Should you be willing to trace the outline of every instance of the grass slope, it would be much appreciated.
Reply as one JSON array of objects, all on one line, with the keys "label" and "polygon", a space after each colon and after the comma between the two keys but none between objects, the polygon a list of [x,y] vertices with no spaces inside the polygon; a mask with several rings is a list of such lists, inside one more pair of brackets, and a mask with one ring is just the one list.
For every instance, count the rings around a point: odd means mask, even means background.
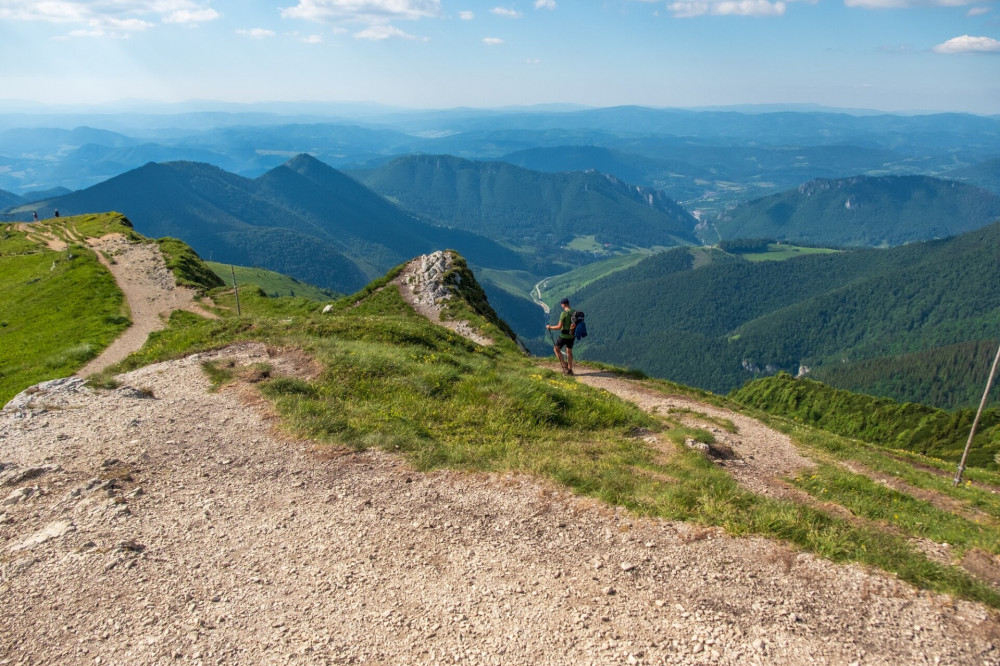
[{"label": "grass slope", "polygon": [[[86,240],[118,232],[137,242],[152,242],[135,233],[126,217],[116,213],[50,218],[19,231],[12,225],[0,225],[0,333],[4,342],[0,347],[0,404],[4,404],[20,391],[39,382],[71,375],[96,356],[131,324],[127,304],[113,277],[86,244]],[[207,277],[204,266],[190,248],[173,239],[162,239],[160,246],[178,282],[204,289],[219,285],[214,275]],[[67,243],[66,250],[54,251],[47,247],[49,237]]]},{"label": "grass slope", "polygon": [[[269,299],[257,290],[245,294],[242,317],[233,317],[232,294],[217,291],[215,297],[229,317],[210,322],[179,311],[168,330],[153,335],[145,348],[118,366],[125,369],[240,340],[260,340],[272,345],[304,348],[323,368],[314,380],[272,376],[267,366],[244,369],[218,364],[205,367],[212,380],[220,384],[250,373],[293,433],[333,445],[358,449],[375,447],[405,455],[417,468],[532,474],[635,513],[722,527],[732,534],[772,537],[838,562],[857,562],[882,568],[922,588],[945,592],[1000,607],[1000,593],[955,565],[931,560],[915,547],[913,538],[949,540],[957,560],[973,549],[996,555],[1000,549],[996,521],[1000,521],[1000,502],[988,491],[974,485],[950,490],[934,475],[932,459],[915,456],[905,460],[889,459],[860,444],[772,416],[773,426],[787,430],[802,449],[822,463],[812,475],[785,480],[817,498],[815,504],[765,498],[740,488],[723,469],[683,445],[688,438],[712,442],[711,427],[733,427],[716,419],[705,419],[705,428],[681,425],[674,415],[649,416],[623,400],[538,367],[503,336],[495,347],[480,347],[416,315],[393,289],[382,289],[395,272],[340,302],[326,315],[304,298]],[[909,492],[875,488],[866,475],[846,472],[834,462],[850,460],[952,500],[957,508],[947,512]],[[725,399],[653,380],[644,381],[648,390],[690,394],[725,406]],[[657,449],[641,441],[648,429],[663,431],[667,448]],[[837,504],[856,516],[850,520],[823,509],[823,502]],[[1000,483],[1000,476],[977,469],[976,482]],[[489,332],[492,325],[467,308],[464,315]],[[975,511],[988,518],[978,523],[966,514]]]},{"label": "grass slope", "polygon": [[287,296],[294,297],[302,297],[316,301],[331,300],[337,298],[338,294],[330,290],[317,287],[280,273],[256,267],[234,266],[217,262],[207,261],[204,263],[229,287],[233,287],[233,273],[235,272],[236,281],[241,288],[252,285],[259,288],[271,297]]}]

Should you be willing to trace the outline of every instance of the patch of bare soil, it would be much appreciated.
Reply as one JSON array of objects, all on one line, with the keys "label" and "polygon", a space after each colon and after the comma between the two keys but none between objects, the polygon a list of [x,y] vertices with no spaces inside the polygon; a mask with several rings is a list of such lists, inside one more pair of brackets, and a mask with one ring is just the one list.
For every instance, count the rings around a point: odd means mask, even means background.
[{"label": "patch of bare soil", "polygon": [[95,250],[100,261],[113,275],[129,306],[132,325],[99,355],[78,372],[80,377],[99,372],[122,360],[131,353],[141,348],[150,333],[165,328],[165,317],[175,310],[187,310],[208,318],[216,318],[215,314],[200,307],[195,301],[196,290],[176,285],[174,276],[167,268],[158,247],[151,243],[133,243],[120,234],[110,234],[98,239],[91,239],[88,244]]},{"label": "patch of bare soil", "polygon": [[300,363],[283,366],[285,351],[249,344],[121,374],[121,389],[94,392],[76,378],[47,383],[14,399],[0,414],[0,662],[38,664],[283,663],[654,664],[999,664],[998,621],[984,606],[917,591],[896,579],[854,566],[839,566],[763,539],[734,539],[717,530],[658,520],[642,520],[525,477],[416,472],[398,457],[378,452],[356,453],[291,438],[276,431],[274,414],[250,386],[211,391],[199,364],[208,360],[250,368],[271,364],[273,371],[310,372]]}]

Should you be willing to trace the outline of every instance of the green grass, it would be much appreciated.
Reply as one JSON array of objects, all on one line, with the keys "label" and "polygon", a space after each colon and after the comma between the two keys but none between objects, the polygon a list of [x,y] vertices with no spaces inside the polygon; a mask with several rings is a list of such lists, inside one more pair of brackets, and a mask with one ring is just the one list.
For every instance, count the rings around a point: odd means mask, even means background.
[{"label": "green grass", "polygon": [[259,288],[269,296],[274,297],[286,296],[306,298],[315,301],[331,301],[341,296],[335,292],[308,284],[282,274],[264,269],[230,265],[206,260],[205,264],[229,287],[233,287],[233,272],[235,271],[236,280],[241,289],[252,285]]},{"label": "green grass", "polygon": [[755,262],[762,261],[782,261],[801,256],[816,254],[827,254],[841,252],[838,250],[826,248],[806,247],[782,244],[768,244],[768,252],[739,254],[740,256],[749,261]]},{"label": "green grass", "polygon": [[[973,547],[996,553],[1000,548],[992,519],[1000,514],[1000,504],[988,489],[974,484],[954,489],[916,459],[886,456],[862,444],[776,417],[768,421],[789,433],[805,453],[821,462],[814,472],[790,482],[817,498],[847,508],[856,518],[848,520],[812,505],[759,496],[739,486],[725,470],[682,444],[688,437],[711,444],[716,436],[707,430],[680,425],[677,413],[653,417],[617,397],[539,367],[510,342],[484,348],[418,316],[403,301],[396,289],[384,288],[399,268],[357,294],[337,300],[329,314],[320,313],[316,303],[304,298],[269,298],[258,288],[241,292],[242,316],[235,316],[234,294],[221,289],[211,293],[225,317],[210,321],[186,312],[174,312],[166,329],[150,336],[145,346],[112,370],[122,371],[243,340],[304,349],[323,369],[315,379],[274,376],[269,367],[242,368],[221,361],[204,366],[215,387],[249,376],[273,403],[288,431],[336,447],[377,448],[403,455],[420,470],[440,469],[531,474],[637,514],[724,528],[728,533],[778,539],[836,562],[855,562],[886,570],[921,588],[947,593],[1000,608],[1000,592],[958,567],[929,560],[911,541],[916,537],[951,542],[958,554]],[[850,460],[949,498],[991,518],[979,524],[962,511],[948,512],[905,492],[889,489],[839,465]],[[722,397],[657,380],[642,380],[645,387],[739,409]],[[461,316],[487,331],[500,331],[471,305],[459,308]],[[47,264],[53,257],[41,252],[4,258]],[[653,430],[666,431],[658,446],[647,444],[638,434]],[[14,281],[21,288],[39,272],[37,265]],[[713,423],[731,432],[730,423],[718,420]],[[75,258],[64,270],[86,264]],[[11,249],[23,242],[8,235]]]},{"label": "green grass", "polygon": [[609,250],[596,241],[596,235],[586,235],[582,236],[577,236],[565,246],[568,249],[583,252],[592,253],[596,255],[604,255],[609,254]]},{"label": "green grass", "polygon": [[542,298],[551,308],[555,307],[559,300],[565,296],[576,293],[594,281],[613,273],[631,267],[650,255],[643,253],[634,253],[614,257],[583,266],[548,280],[542,292]]},{"label": "green grass", "polygon": [[[71,375],[113,341],[130,323],[124,299],[112,276],[99,262],[95,253],[82,245],[71,245],[66,251],[54,252],[37,243],[28,242],[24,233],[14,231],[7,225],[0,225],[0,334],[4,343],[0,346],[0,404],[4,404],[20,391],[38,382]],[[97,227],[96,222],[88,220],[88,227]]]}]

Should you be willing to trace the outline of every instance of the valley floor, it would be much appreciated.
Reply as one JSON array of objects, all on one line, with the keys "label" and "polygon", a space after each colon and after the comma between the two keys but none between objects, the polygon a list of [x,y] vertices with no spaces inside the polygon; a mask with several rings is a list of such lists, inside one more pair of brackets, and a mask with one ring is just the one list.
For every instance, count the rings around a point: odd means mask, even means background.
[{"label": "valley floor", "polygon": [[476,664],[619,663],[806,664],[999,664],[1000,621],[981,605],[923,592],[884,574],[828,562],[765,539],[728,537],[720,531],[660,520],[642,520],[527,477],[414,472],[401,458],[378,452],[355,453],[293,440],[275,431],[276,418],[252,388],[236,384],[213,393],[199,364],[210,358],[231,358],[243,366],[266,360],[279,373],[299,375],[310,371],[303,357],[252,344],[148,367],[120,376],[123,388],[94,392],[72,379],[15,399],[0,414],[0,616],[0,663],[52,664],[257,663],[465,663]]}]

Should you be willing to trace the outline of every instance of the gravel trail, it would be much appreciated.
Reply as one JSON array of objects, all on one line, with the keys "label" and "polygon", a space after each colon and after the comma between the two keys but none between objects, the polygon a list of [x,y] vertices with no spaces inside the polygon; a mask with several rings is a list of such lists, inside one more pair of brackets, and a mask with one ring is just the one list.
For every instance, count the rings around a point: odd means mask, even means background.
[{"label": "gravel trail", "polygon": [[95,250],[100,261],[113,275],[129,306],[132,325],[127,329],[97,357],[93,359],[76,374],[82,377],[98,372],[122,360],[131,353],[141,348],[151,332],[163,329],[166,324],[164,319],[170,312],[180,309],[191,311],[201,316],[214,319],[216,315],[198,306],[195,300],[196,290],[176,285],[175,278],[166,266],[158,247],[151,243],[133,243],[120,234],[110,234],[101,238],[88,240],[90,247]]},{"label": "gravel trail", "polygon": [[808,664],[999,664],[1000,626],[994,613],[979,605],[919,591],[886,575],[830,563],[760,538],[735,539],[713,530],[660,520],[641,520],[531,478],[448,472],[417,473],[400,458],[379,452],[357,453],[294,439],[275,431],[276,417],[250,384],[211,393],[199,363],[212,358],[246,366],[267,361],[277,374],[307,375],[315,370],[300,353],[248,345],[143,368],[121,376],[121,389],[92,392],[76,379],[60,380],[15,398],[0,414],[0,663],[53,664],[343,664]]}]

